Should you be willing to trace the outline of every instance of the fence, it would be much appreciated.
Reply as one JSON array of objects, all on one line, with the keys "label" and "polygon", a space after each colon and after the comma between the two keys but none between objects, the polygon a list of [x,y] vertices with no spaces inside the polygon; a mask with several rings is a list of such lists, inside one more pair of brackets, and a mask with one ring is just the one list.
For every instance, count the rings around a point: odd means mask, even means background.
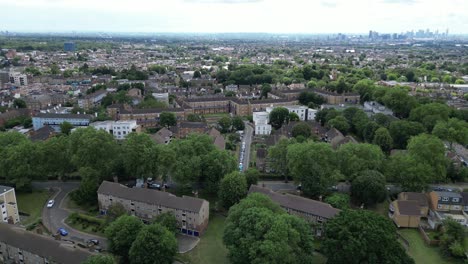
[{"label": "fence", "polygon": [[432,240],[421,226],[418,227],[419,231],[419,232],[423,238],[426,244],[430,246],[438,246],[440,242],[440,240]]}]

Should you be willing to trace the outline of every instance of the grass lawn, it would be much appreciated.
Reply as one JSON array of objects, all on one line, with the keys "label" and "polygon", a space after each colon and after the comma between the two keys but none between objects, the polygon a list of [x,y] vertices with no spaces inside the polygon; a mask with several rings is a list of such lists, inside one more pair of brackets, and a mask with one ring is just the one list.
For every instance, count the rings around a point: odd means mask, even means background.
[{"label": "grass lawn", "polygon": [[431,263],[444,264],[457,263],[455,260],[446,258],[442,256],[438,247],[431,247],[427,246],[419,233],[417,229],[403,229],[398,231],[403,237],[409,241],[409,255],[414,259],[416,264],[422,264]]},{"label": "grass lawn", "polygon": [[191,251],[185,254],[180,255],[182,260],[186,260],[186,263],[197,264],[228,264],[229,262],[227,256],[227,250],[223,243],[222,239],[224,226],[225,217],[214,215],[210,220],[208,228],[206,232],[202,237],[198,245]]},{"label": "grass lawn", "polygon": [[[74,221],[76,222],[71,221],[70,217],[68,217],[65,221],[66,224],[75,229],[81,231],[85,233],[91,234],[103,237],[105,237],[105,235],[101,232],[98,231],[98,229],[99,225],[94,223],[86,223],[82,221]],[[87,217],[93,218],[95,218],[91,216],[89,216]],[[100,220],[102,219],[98,219],[96,220]]]},{"label": "grass lawn", "polygon": [[30,193],[24,193],[20,192],[16,193],[16,197],[18,205],[18,211],[24,213],[29,214],[29,217],[28,217],[20,223],[26,226],[34,222],[41,217],[42,210],[47,201],[50,196],[49,192],[45,190],[35,190]]},{"label": "grass lawn", "polygon": [[96,206],[83,206],[79,205],[72,199],[71,199],[69,195],[65,198],[65,207],[70,210],[76,211],[84,213],[90,213],[95,214],[93,213],[98,213],[98,207]]}]

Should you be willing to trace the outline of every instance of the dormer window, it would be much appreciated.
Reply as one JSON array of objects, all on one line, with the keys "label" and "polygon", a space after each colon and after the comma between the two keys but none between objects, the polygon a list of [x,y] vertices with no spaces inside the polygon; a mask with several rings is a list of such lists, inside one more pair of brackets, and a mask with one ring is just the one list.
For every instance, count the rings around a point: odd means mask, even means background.
[{"label": "dormer window", "polygon": [[442,197],[442,201],[449,201],[449,198],[447,197]]}]

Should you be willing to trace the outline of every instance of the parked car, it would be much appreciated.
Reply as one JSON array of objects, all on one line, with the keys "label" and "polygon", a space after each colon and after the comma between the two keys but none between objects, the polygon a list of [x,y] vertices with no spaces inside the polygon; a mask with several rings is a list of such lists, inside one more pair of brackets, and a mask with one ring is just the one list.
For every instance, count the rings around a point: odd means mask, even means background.
[{"label": "parked car", "polygon": [[149,183],[148,188],[152,189],[156,189],[161,190],[161,185],[157,183],[151,183],[153,184],[150,184]]},{"label": "parked car", "polygon": [[47,204],[47,208],[52,208],[55,202],[54,200],[49,200]]},{"label": "parked car", "polygon": [[98,239],[90,239],[89,241],[88,239],[88,244],[99,245],[99,243],[100,243]]},{"label": "parked car", "polygon": [[62,236],[67,236],[68,234],[68,232],[63,228],[59,228],[57,232]]}]

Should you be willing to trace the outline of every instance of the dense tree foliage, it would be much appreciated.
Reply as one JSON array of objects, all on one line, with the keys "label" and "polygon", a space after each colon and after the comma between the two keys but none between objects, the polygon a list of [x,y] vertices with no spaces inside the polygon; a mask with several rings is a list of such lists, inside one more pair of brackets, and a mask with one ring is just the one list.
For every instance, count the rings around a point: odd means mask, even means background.
[{"label": "dense tree foliage", "polygon": [[322,244],[322,250],[327,257],[329,263],[348,263],[352,264],[369,263],[394,263],[409,264],[414,262],[407,254],[405,250],[399,241],[396,232],[396,228],[390,220],[373,212],[362,210],[357,211],[351,210],[345,210],[325,223],[325,238]]},{"label": "dense tree foliage", "polygon": [[229,211],[224,232],[223,240],[229,251],[228,256],[232,263],[298,263],[312,263],[313,245],[313,240],[309,225],[304,220],[292,215],[289,215],[276,204],[271,201],[267,196],[257,193],[253,193],[239,203],[233,206]]},{"label": "dense tree foliage", "polygon": [[129,253],[130,263],[139,264],[151,264],[155,263],[168,264],[172,264],[174,260],[174,257],[178,250],[177,241],[174,234],[161,225],[154,222],[153,224],[145,226],[140,230],[130,248]]},{"label": "dense tree foliage", "polygon": [[129,250],[137,237],[137,236],[144,226],[143,222],[139,219],[133,216],[124,215],[120,217],[113,222],[106,228],[105,233],[108,240],[109,245],[108,245],[110,252],[116,255],[121,257],[123,262],[128,262],[129,258]]},{"label": "dense tree foliage", "polygon": [[270,123],[275,129],[279,129],[285,123],[289,122],[289,110],[283,107],[275,107],[271,112],[269,117]]},{"label": "dense tree foliage", "polygon": [[386,197],[385,176],[377,171],[367,170],[359,173],[356,178],[352,181],[351,192],[352,197],[360,204],[371,205],[382,202]]},{"label": "dense tree foliage", "polygon": [[247,184],[246,177],[241,173],[236,171],[229,174],[224,177],[221,181],[218,195],[222,204],[225,208],[229,208],[233,205],[237,203],[246,196],[247,192]]}]

